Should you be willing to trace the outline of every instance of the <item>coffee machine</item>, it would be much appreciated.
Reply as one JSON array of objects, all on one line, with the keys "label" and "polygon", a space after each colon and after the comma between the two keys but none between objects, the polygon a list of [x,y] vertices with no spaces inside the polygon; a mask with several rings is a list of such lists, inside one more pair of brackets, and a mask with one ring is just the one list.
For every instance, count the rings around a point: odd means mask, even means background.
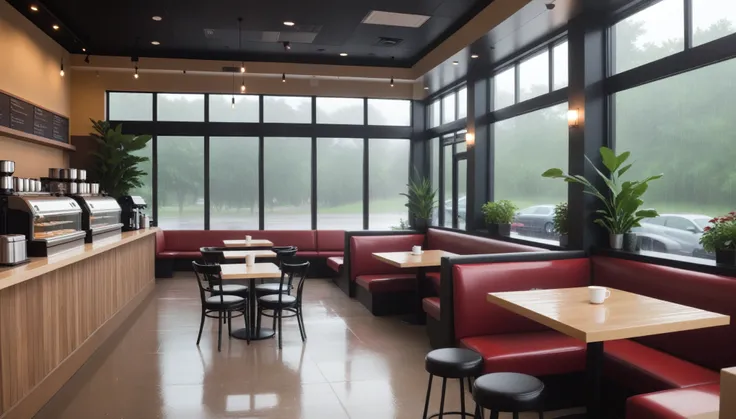
[{"label": "coffee machine", "polygon": [[8,200],[8,196],[12,195],[14,191],[13,184],[13,175],[15,167],[14,161],[4,160],[0,160],[0,235],[7,234],[7,222]]},{"label": "coffee machine", "polygon": [[147,228],[148,226],[145,220],[149,218],[142,212],[148,207],[145,201],[141,196],[123,196],[118,199],[118,202],[122,210],[121,221],[123,224],[123,231],[129,231]]}]

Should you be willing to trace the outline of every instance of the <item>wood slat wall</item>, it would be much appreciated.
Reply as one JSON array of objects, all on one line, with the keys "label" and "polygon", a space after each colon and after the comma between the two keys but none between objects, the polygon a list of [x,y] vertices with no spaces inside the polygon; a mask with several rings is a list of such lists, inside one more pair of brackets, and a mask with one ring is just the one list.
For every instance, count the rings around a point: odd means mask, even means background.
[{"label": "wood slat wall", "polygon": [[5,413],[25,397],[96,331],[154,281],[155,236],[151,235],[0,291],[0,415]]}]

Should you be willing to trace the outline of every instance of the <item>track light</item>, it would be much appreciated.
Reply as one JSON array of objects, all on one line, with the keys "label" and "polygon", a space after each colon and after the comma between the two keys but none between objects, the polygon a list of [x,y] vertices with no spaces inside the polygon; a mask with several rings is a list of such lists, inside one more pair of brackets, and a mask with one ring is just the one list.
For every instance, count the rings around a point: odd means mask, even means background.
[{"label": "track light", "polygon": [[392,76],[390,82],[390,87],[394,87],[394,79]]},{"label": "track light", "polygon": [[285,83],[286,81],[286,77],[284,72],[282,75],[282,83]]},{"label": "track light", "polygon": [[547,9],[548,10],[552,10],[554,9],[556,5],[554,3],[550,2],[550,3],[545,4],[545,6]]},{"label": "track light", "polygon": [[235,99],[233,94],[231,101],[231,109],[235,109]]},{"label": "track light", "polygon": [[88,64],[90,63],[90,58],[89,54],[87,54],[84,60],[85,63]]},{"label": "track light", "polygon": [[136,64],[134,74],[134,79],[138,79],[139,77],[138,71],[138,67]]},{"label": "track light", "polygon": [[285,51],[289,51],[291,48],[290,42],[289,41],[285,41],[284,43],[283,41],[283,46]]},{"label": "track light", "polygon": [[59,73],[61,77],[63,77],[65,76],[64,65],[63,59],[62,57],[60,64],[60,73]]}]

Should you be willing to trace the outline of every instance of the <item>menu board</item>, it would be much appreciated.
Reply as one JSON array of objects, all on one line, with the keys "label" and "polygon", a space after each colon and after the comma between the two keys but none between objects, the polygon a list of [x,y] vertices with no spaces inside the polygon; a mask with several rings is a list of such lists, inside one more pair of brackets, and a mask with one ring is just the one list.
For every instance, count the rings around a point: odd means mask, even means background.
[{"label": "menu board", "polygon": [[0,92],[0,125],[29,134],[33,134],[41,137],[65,143],[69,143],[69,121],[68,119],[4,93]]}]

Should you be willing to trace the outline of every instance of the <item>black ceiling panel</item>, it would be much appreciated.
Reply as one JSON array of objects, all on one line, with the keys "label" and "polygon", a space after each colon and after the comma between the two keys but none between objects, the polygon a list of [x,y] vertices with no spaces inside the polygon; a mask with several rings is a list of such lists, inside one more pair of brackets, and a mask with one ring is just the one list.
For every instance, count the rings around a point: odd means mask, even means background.
[{"label": "black ceiling panel", "polygon": [[[212,0],[130,0],[126,1],[98,0],[7,0],[19,11],[71,52],[80,54],[85,47],[93,55],[103,55],[255,61],[296,62],[410,67],[489,4],[492,0]],[[363,20],[372,10],[427,15],[431,17],[421,28],[410,28],[361,24]],[[396,46],[379,45],[380,37],[396,38],[402,41]],[[238,16],[243,18],[242,50],[238,46]],[[61,24],[59,32],[51,29],[51,21]],[[294,21],[297,25],[293,27],[284,26],[283,21]],[[291,43],[291,49],[286,51],[283,46],[285,39]],[[31,3],[40,7],[38,12],[30,12]],[[153,21],[152,16],[162,16],[162,22]],[[349,57],[339,57],[340,52],[347,52]],[[159,46],[151,45],[152,40],[160,42]]]}]

